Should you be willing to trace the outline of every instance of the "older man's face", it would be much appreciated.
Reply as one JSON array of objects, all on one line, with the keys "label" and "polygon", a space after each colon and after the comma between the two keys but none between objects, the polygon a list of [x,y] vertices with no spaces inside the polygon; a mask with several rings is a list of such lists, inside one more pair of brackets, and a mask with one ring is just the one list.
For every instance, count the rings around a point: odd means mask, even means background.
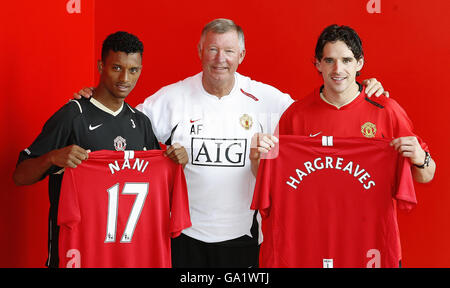
[{"label": "older man's face", "polygon": [[199,55],[202,62],[203,76],[207,82],[217,85],[223,85],[229,83],[234,83],[234,76],[239,64],[243,61],[245,54],[245,50],[240,51],[238,35],[236,31],[231,31],[221,34],[215,33],[210,31],[206,35],[202,46],[199,51]]}]

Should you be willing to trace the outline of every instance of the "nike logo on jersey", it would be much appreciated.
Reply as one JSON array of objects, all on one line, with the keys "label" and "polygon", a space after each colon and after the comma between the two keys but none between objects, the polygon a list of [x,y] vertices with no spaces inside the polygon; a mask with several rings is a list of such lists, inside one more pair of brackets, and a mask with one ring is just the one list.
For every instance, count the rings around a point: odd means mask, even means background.
[{"label": "nike logo on jersey", "polygon": [[103,125],[103,123],[95,126],[89,125],[89,130],[92,131],[98,128]]},{"label": "nike logo on jersey", "polygon": [[192,123],[196,122],[202,119],[200,118],[201,119],[193,120],[191,118],[190,123]]},{"label": "nike logo on jersey", "polygon": [[315,134],[311,134],[308,136],[313,137],[318,136],[318,135],[322,133],[323,132],[319,132]]}]

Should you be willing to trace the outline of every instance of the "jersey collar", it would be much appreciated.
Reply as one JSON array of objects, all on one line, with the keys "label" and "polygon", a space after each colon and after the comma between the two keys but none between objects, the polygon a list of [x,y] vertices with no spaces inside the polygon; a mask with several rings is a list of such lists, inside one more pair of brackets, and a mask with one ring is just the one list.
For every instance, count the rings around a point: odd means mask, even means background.
[{"label": "jersey collar", "polygon": [[108,108],[102,104],[102,103],[95,99],[96,98],[91,97],[90,100],[91,103],[98,108],[103,111],[113,116],[117,116],[122,110],[124,106],[122,102],[122,106],[116,111],[113,111]]},{"label": "jersey collar", "polygon": [[[200,85],[204,95],[205,95],[209,98],[219,101],[228,100],[232,98],[236,95],[236,91],[238,90],[239,85],[238,80],[237,73],[234,74],[235,80],[234,85],[233,87],[228,95],[225,95],[220,98],[207,92],[203,86],[201,80],[200,81]],[[200,79],[201,79],[203,72],[201,72],[200,75]]]},{"label": "jersey collar", "polygon": [[355,96],[345,103],[339,107],[332,103],[328,101],[325,97],[322,92],[324,87],[323,84],[320,88],[320,92],[319,95],[322,101],[329,105],[333,106],[334,107],[338,110],[349,107],[351,103],[355,103],[359,102],[354,100],[361,98],[359,96],[363,94],[364,94],[364,88],[360,83],[356,82],[357,83],[359,88],[358,91]]}]

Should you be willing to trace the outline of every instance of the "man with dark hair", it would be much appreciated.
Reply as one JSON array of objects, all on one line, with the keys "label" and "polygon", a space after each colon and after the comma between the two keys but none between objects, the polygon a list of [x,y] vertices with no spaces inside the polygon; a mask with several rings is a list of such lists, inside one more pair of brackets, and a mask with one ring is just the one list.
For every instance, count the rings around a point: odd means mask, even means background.
[{"label": "man with dark hair", "polygon": [[[326,28],[322,33],[317,42],[315,50],[315,59],[322,59],[324,46],[329,42],[335,42],[340,41],[344,42],[347,46],[352,52],[356,60],[361,60],[364,56],[362,45],[362,41],[353,29],[347,26],[339,26],[334,24]],[[360,76],[360,71],[357,71],[356,76]]]},{"label": "man with dark hair", "polygon": [[144,50],[143,44],[138,38],[131,34],[123,31],[119,31],[115,33],[108,36],[103,43],[101,53],[101,59],[104,63],[110,51],[117,52],[123,52],[127,54],[136,53],[141,53],[141,58]]},{"label": "man with dark hair", "polygon": [[117,32],[108,36],[103,43],[102,60],[98,61],[98,70],[100,74],[100,79],[94,95],[91,99],[71,100],[54,114],[45,124],[41,132],[31,145],[20,153],[17,165],[13,175],[14,182],[18,185],[27,185],[35,183],[49,176],[49,196],[50,200],[49,223],[49,255],[46,265],[50,267],[58,267],[58,238],[59,228],[57,224],[58,204],[64,168],[70,167],[74,168],[89,157],[89,152],[97,150],[140,150],[161,149],[153,132],[150,121],[145,115],[133,108],[124,101],[135,86],[141,73],[143,48],[142,42],[135,36],[126,32]]},{"label": "man with dark hair", "polygon": [[[254,80],[237,72],[238,67],[243,61],[246,55],[244,35],[242,28],[230,19],[216,19],[204,25],[197,48],[202,67],[201,72],[176,83],[164,87],[146,99],[138,108],[151,119],[156,136],[163,144],[178,141],[189,150],[189,161],[185,168],[191,215],[192,227],[183,230],[182,235],[172,241],[172,254],[174,267],[206,267],[210,268],[225,267],[258,267],[259,244],[262,240],[258,232],[257,214],[250,208],[259,153],[252,153],[251,144],[253,135],[267,135],[272,134],[280,115],[293,101],[290,96],[269,85]],[[371,93],[381,94],[383,90],[379,82],[372,80],[370,86]],[[88,98],[91,92],[88,88],[79,93]],[[262,136],[260,142],[270,141],[269,136]]]},{"label": "man with dark hair", "polygon": [[[364,56],[361,38],[353,29],[347,26],[331,25],[324,29],[317,42],[315,53],[316,60],[315,65],[322,77],[325,84],[303,100],[292,105],[283,115],[279,124],[279,134],[314,135],[319,132],[323,135],[328,135],[348,137],[363,137],[393,139],[391,145],[400,153],[411,160],[413,177],[418,182],[425,183],[431,181],[434,175],[436,166],[434,161],[430,156],[427,145],[414,134],[411,122],[406,113],[395,100],[384,97],[374,100],[368,98],[363,86],[357,82],[356,77],[364,66]],[[375,121],[373,113],[379,118]],[[372,121],[366,120],[372,116]]]},{"label": "man with dark hair", "polygon": [[371,267],[398,267],[401,256],[400,242],[395,207],[410,209],[417,203],[412,179],[422,183],[431,182],[437,166],[429,153],[427,145],[413,133],[412,124],[406,113],[396,101],[382,96],[376,99],[368,98],[364,87],[356,81],[357,74],[362,69],[364,62],[362,42],[354,30],[346,26],[331,25],[322,32],[317,42],[315,65],[323,79],[323,85],[305,98],[292,104],[281,116],[278,128],[280,139],[279,149],[271,152],[279,152],[278,158],[271,154],[261,165],[252,206],[264,215],[265,226],[261,267]]}]

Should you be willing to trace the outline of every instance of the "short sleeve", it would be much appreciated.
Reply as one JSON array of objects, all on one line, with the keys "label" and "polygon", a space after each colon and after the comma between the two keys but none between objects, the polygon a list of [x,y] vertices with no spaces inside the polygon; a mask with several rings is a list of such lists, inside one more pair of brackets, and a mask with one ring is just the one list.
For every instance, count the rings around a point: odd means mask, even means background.
[{"label": "short sleeve", "polygon": [[[74,118],[78,116],[81,113],[75,101],[71,101],[61,108],[48,119],[44,125],[40,133],[30,146],[22,151],[19,155],[18,163],[31,158],[36,158],[56,149],[59,149],[71,144],[69,142],[73,127],[72,127]],[[60,167],[52,166],[43,177],[49,174],[55,173],[61,169]]]},{"label": "short sleeve", "polygon": [[288,123],[289,123],[290,115],[291,108],[288,108],[282,115],[278,123],[276,130],[276,135],[289,135],[293,133],[290,131]]},{"label": "short sleeve", "polygon": [[301,103],[297,101],[288,107],[284,112],[281,117],[277,127],[276,131],[278,135],[304,135],[304,123],[303,114],[297,112],[300,107]]},{"label": "short sleeve", "polygon": [[273,94],[277,97],[276,98],[273,105],[275,109],[271,111],[270,118],[270,127],[268,127],[267,132],[273,135],[276,131],[276,127],[277,127],[281,117],[283,114],[290,106],[294,101],[290,96],[289,94],[283,93],[277,89],[273,88],[277,93]]},{"label": "short sleeve", "polygon": [[420,137],[415,134],[412,122],[408,116],[405,110],[393,99],[389,99],[389,107],[392,114],[393,112],[392,118],[394,121],[393,125],[394,129],[394,134],[396,137],[415,136],[418,140],[423,150],[430,152],[428,146]]},{"label": "short sleeve", "polygon": [[152,128],[151,122],[149,118],[143,115],[146,129],[145,136],[146,137],[145,142],[147,146],[148,144],[149,149],[161,149],[158,141],[156,137]]},{"label": "short sleeve", "polygon": [[248,77],[238,74],[239,84],[244,95],[250,95],[258,101],[260,106],[257,117],[259,123],[262,127],[263,133],[275,134],[274,133],[281,116],[284,112],[294,101],[288,93],[284,93],[275,87],[258,81],[252,80]]},{"label": "short sleeve", "polygon": [[147,116],[150,120],[154,134],[159,142],[165,143],[170,137],[173,129],[180,122],[179,118],[183,116],[182,105],[183,94],[179,92],[178,83],[176,83],[162,88],[154,94],[146,98],[143,103],[139,104],[136,108]]}]

